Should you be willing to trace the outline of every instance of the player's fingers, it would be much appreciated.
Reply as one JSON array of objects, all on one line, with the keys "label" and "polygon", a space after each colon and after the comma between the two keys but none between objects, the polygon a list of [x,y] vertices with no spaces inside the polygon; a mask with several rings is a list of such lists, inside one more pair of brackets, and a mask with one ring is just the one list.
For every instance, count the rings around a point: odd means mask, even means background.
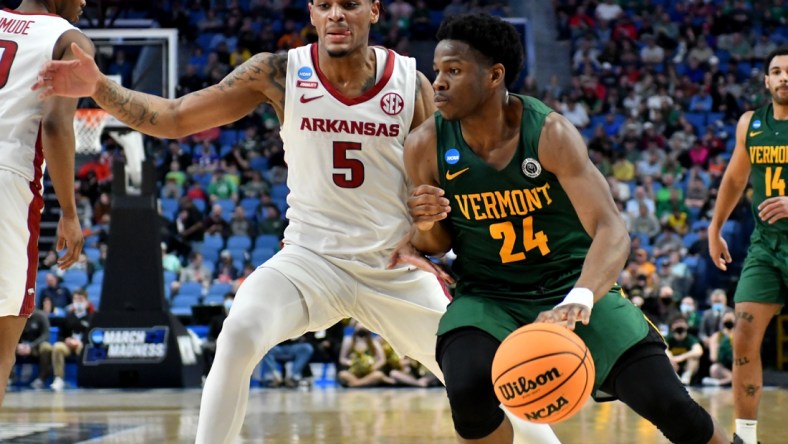
[{"label": "player's fingers", "polygon": [[442,196],[446,193],[444,190],[438,187],[430,185],[424,184],[415,188],[412,193],[413,196],[426,195]]},{"label": "player's fingers", "polygon": [[727,248],[725,248],[722,253],[723,255],[724,260],[726,264],[732,262],[732,258]]},{"label": "player's fingers", "polygon": [[759,211],[760,211],[768,207],[775,205],[779,205],[779,198],[775,197],[771,197],[762,201],[757,207]]}]

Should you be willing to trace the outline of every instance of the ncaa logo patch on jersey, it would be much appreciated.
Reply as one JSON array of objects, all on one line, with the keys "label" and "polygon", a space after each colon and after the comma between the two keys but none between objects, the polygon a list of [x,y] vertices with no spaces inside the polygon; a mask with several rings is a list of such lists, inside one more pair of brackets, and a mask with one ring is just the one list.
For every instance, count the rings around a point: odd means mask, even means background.
[{"label": "ncaa logo patch on jersey", "polygon": [[753,120],[752,127],[753,129],[757,129],[761,127],[762,124],[760,120],[755,120],[754,122]]},{"label": "ncaa logo patch on jersey", "polygon": [[385,113],[389,115],[394,116],[400,113],[404,108],[404,101],[400,95],[394,92],[390,92],[382,96],[380,103],[381,108]]},{"label": "ncaa logo patch on jersey", "polygon": [[313,69],[307,66],[305,66],[300,68],[299,69],[297,73],[298,77],[303,80],[307,80],[312,77],[313,73]]},{"label": "ncaa logo patch on jersey", "polygon": [[538,177],[541,174],[542,168],[539,162],[532,158],[526,158],[522,163],[521,167],[523,172],[527,177],[534,178]]},{"label": "ncaa logo patch on jersey", "polygon": [[460,158],[460,154],[458,150],[453,148],[446,151],[445,156],[445,160],[449,165],[453,165],[459,162]]}]

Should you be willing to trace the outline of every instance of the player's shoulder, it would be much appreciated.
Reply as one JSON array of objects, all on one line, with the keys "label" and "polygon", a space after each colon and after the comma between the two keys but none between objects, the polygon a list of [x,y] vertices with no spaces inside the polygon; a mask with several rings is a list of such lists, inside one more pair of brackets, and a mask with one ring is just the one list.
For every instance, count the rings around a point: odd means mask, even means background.
[{"label": "player's shoulder", "polygon": [[407,136],[405,140],[405,149],[407,150],[419,148],[425,144],[429,144],[434,146],[438,136],[437,129],[436,116],[434,115],[429,117],[416,128],[411,131]]}]

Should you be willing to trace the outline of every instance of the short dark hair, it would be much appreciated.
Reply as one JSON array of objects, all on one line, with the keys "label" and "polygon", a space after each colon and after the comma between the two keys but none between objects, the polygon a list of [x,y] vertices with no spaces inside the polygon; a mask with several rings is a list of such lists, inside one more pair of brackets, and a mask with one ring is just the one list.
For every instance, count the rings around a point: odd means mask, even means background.
[{"label": "short dark hair", "polygon": [[777,48],[768,54],[765,60],[764,65],[764,75],[768,75],[771,62],[775,57],[779,56],[788,55],[788,46],[782,46]]},{"label": "short dark hair", "polygon": [[464,42],[491,60],[491,64],[501,63],[505,69],[505,82],[508,89],[518,77],[523,65],[524,56],[522,42],[522,38],[513,25],[499,18],[486,14],[476,14],[465,14],[449,17],[442,22],[437,33],[437,40],[458,40]]}]

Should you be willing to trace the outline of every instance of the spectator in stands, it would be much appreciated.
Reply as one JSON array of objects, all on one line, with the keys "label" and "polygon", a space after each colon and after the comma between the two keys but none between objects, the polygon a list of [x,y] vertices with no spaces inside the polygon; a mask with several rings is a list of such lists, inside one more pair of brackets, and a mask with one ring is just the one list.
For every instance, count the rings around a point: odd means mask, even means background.
[{"label": "spectator in stands", "polygon": [[50,325],[48,317],[42,310],[35,309],[27,320],[23,331],[16,349],[16,354],[17,358],[31,357],[37,358],[39,366],[39,374],[37,378],[31,382],[31,388],[40,389],[44,387],[44,381],[50,376],[51,370],[51,357],[52,345],[48,342],[50,338]]},{"label": "spectator in stands", "polygon": [[379,338],[371,334],[369,330],[360,325],[356,325],[353,334],[344,339],[340,353],[339,362],[343,369],[338,374],[338,379],[343,386],[352,387],[364,387],[375,386],[385,381],[390,381],[381,369],[386,365],[386,360],[382,345]]},{"label": "spectator in stands", "polygon": [[287,222],[282,219],[280,210],[277,205],[270,203],[264,205],[261,210],[264,218],[258,221],[257,234],[273,234],[282,237],[287,224]]},{"label": "spectator in stands", "polygon": [[710,336],[708,342],[709,356],[711,363],[710,376],[702,379],[703,385],[720,386],[727,386],[731,384],[732,380],[733,356],[733,337],[736,317],[732,311],[724,313],[721,319],[721,323],[717,332]]},{"label": "spectator in stands", "polygon": [[239,205],[234,208],[232,217],[229,222],[230,229],[229,230],[229,235],[246,236],[253,237],[255,234],[255,228],[253,224],[247,216],[244,207]]},{"label": "spectator in stands", "polygon": [[219,204],[214,204],[211,208],[211,210],[204,220],[205,234],[210,235],[218,235],[225,239],[229,235],[230,227],[228,223],[223,216],[223,207]]},{"label": "spectator in stands", "polygon": [[431,373],[428,369],[418,362],[406,356],[401,356],[399,362],[399,367],[391,369],[388,375],[392,382],[398,385],[414,387],[428,387],[440,385],[440,382],[435,375]]},{"label": "spectator in stands", "polygon": [[[220,159],[212,142],[212,138],[207,138],[200,141],[198,145],[195,147],[192,159],[193,170],[196,172],[214,172],[219,167]],[[218,133],[216,137],[218,140]]]},{"label": "spectator in stands", "polygon": [[608,22],[612,22],[616,20],[622,16],[624,12],[620,5],[618,4],[616,0],[604,0],[604,2],[600,2],[595,9],[595,14],[596,18],[600,21]]},{"label": "spectator in stands", "polygon": [[99,196],[98,200],[95,204],[93,208],[93,216],[95,224],[99,224],[102,220],[105,215],[111,213],[111,200],[110,196],[108,192],[102,192]]},{"label": "spectator in stands", "polygon": [[58,276],[53,273],[47,273],[45,280],[45,287],[40,290],[39,289],[38,300],[42,302],[44,298],[49,298],[54,306],[63,309],[72,302],[72,295],[69,289],[62,285],[62,281]]},{"label": "spectator in stands", "polygon": [[182,266],[180,259],[174,254],[168,252],[167,244],[163,242],[161,243],[162,261],[163,270],[172,272],[176,273],[180,273]]},{"label": "spectator in stands", "polygon": [[204,363],[203,374],[203,381],[210,371],[216,354],[216,343],[222,328],[224,321],[232,307],[235,295],[231,292],[224,294],[223,306],[223,310],[222,314],[214,316],[209,322],[209,327],[206,339],[201,345]]},{"label": "spectator in stands", "polygon": [[84,289],[76,289],[73,296],[73,302],[70,306],[63,325],[58,332],[58,341],[52,346],[51,359],[54,375],[54,380],[50,387],[55,391],[62,391],[65,386],[65,359],[71,355],[80,356],[84,345],[84,339],[88,333],[93,313],[93,309],[88,301],[87,294]]},{"label": "spectator in stands", "polygon": [[[184,195],[184,190],[182,186],[178,185],[176,177],[170,176],[168,172],[166,177],[160,193],[162,198],[171,199],[179,199]],[[172,162],[175,164],[177,162]]]},{"label": "spectator in stands", "polygon": [[627,158],[625,153],[619,152],[616,155],[616,161],[614,162],[612,167],[613,177],[620,182],[624,182],[624,183],[632,181],[635,177],[635,164]]},{"label": "spectator in stands", "polygon": [[315,363],[332,363],[338,365],[339,361],[339,355],[344,336],[345,323],[341,321],[326,329],[304,334],[305,339],[313,346],[313,353],[310,362]]},{"label": "spectator in stands", "polygon": [[179,98],[191,92],[196,91],[208,86],[206,77],[200,73],[200,69],[197,65],[190,63],[187,66],[184,74],[179,79],[176,89],[176,93]]},{"label": "spectator in stands", "polygon": [[700,359],[703,354],[703,349],[697,337],[688,333],[689,327],[686,319],[679,315],[670,322],[670,333],[667,338],[668,348],[667,352],[674,369],[680,377],[681,381],[684,385],[690,385],[699,368],[700,363]]},{"label": "spectator in stands", "polygon": [[[263,373],[270,375],[272,387],[279,387],[284,386],[290,388],[294,388],[300,385],[308,385],[308,381],[304,380],[304,371],[311,358],[314,350],[312,344],[301,338],[293,340],[288,340],[275,346],[263,357],[262,362]],[[292,362],[291,372],[283,378],[278,370],[278,363],[283,365],[288,362]],[[267,379],[264,375],[263,379]]]},{"label": "spectator in stands", "polygon": [[690,100],[689,110],[693,112],[702,113],[707,113],[712,111],[713,100],[708,91],[706,87],[701,87],[697,94],[692,96]]},{"label": "spectator in stands", "polygon": [[199,210],[195,206],[191,198],[187,196],[179,201],[180,206],[178,211],[178,215],[176,219],[177,234],[180,241],[191,247],[196,242],[202,242],[204,238],[205,228],[202,217]]},{"label": "spectator in stands", "polygon": [[688,333],[697,337],[701,322],[701,317],[697,310],[695,300],[690,296],[685,296],[681,299],[679,308],[681,315],[687,320],[688,328]]},{"label": "spectator in stands", "polygon": [[655,214],[655,209],[656,209],[654,200],[647,195],[645,188],[641,185],[635,187],[634,195],[631,199],[627,201],[626,208],[627,212],[637,217],[641,214],[640,206],[645,206],[649,214]]},{"label": "spectator in stands", "polygon": [[686,234],[689,230],[689,216],[683,205],[683,202],[672,202],[672,210],[664,218],[664,224],[666,228],[669,228],[682,236]]},{"label": "spectator in stands", "polygon": [[704,312],[699,333],[699,337],[707,348],[710,346],[710,338],[719,331],[722,320],[724,315],[729,313],[733,314],[735,310],[727,305],[727,293],[722,289],[713,289],[709,297],[710,308]]},{"label": "spectator in stands", "polygon": [[61,318],[65,316],[65,312],[64,308],[59,307],[55,306],[53,302],[51,297],[47,295],[48,296],[43,296],[39,303],[38,308],[42,310],[50,318]]},{"label": "spectator in stands", "polygon": [[235,267],[233,257],[230,251],[225,249],[221,251],[218,262],[216,265],[213,277],[215,281],[223,283],[230,283],[240,276],[240,271]]},{"label": "spectator in stands", "polygon": [[705,38],[699,38],[695,43],[694,47],[690,50],[687,56],[689,65],[693,67],[693,60],[695,63],[695,67],[698,67],[702,64],[707,64],[711,58],[715,56],[714,50],[710,47]]},{"label": "spectator in stands", "polygon": [[249,172],[250,179],[240,186],[240,191],[243,197],[248,198],[259,198],[261,194],[270,194],[271,186],[263,177],[260,171],[254,170]]},{"label": "spectator in stands", "polygon": [[180,277],[180,283],[191,282],[201,283],[206,289],[210,285],[212,276],[209,268],[205,264],[203,255],[199,252],[193,251],[189,257],[189,262],[186,267],[183,268]]},{"label": "spectator in stands", "polygon": [[575,126],[580,129],[587,127],[590,123],[590,119],[584,106],[578,102],[576,98],[570,95],[567,99],[566,103],[561,105],[560,112]]},{"label": "spectator in stands", "polygon": [[238,198],[238,189],[236,181],[231,178],[230,175],[223,171],[218,169],[213,172],[211,181],[207,188],[209,199],[212,202],[219,200],[231,199],[237,202]]},{"label": "spectator in stands", "polygon": [[680,253],[683,247],[683,243],[682,239],[671,225],[668,225],[663,228],[660,236],[658,236],[654,245],[653,255],[656,257],[666,257],[675,251]]},{"label": "spectator in stands", "polygon": [[[654,239],[660,232],[660,225],[654,214],[649,211],[647,205],[641,203],[639,207],[639,213],[632,220],[630,233],[644,236],[648,239]],[[627,212],[628,216],[632,213]]]}]

